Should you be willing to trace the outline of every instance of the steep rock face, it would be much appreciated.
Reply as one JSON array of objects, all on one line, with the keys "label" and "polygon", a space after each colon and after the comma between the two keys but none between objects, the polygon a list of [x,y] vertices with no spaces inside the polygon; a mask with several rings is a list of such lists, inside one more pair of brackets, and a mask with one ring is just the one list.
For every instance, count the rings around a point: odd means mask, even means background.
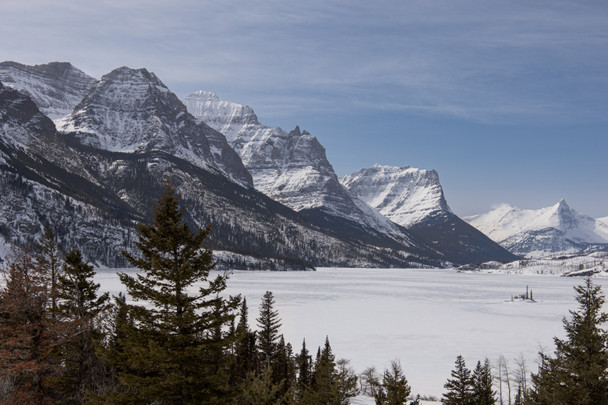
[{"label": "steep rock face", "polygon": [[515,257],[451,212],[444,195],[437,172],[433,170],[424,170],[408,167],[398,167],[375,165],[340,178],[341,183],[353,194],[391,220],[407,229],[417,240],[421,240],[445,254],[447,259],[456,263],[484,262],[490,260],[509,261]]},{"label": "steep rock face", "polygon": [[54,62],[46,64],[31,66],[8,61],[0,63],[0,81],[9,86],[28,94],[44,114],[53,119],[62,117],[70,113],[83,97],[96,80],[68,63],[62,62]]},{"label": "steep rock face", "polygon": [[377,164],[369,168],[365,168],[340,178],[341,183],[352,193],[390,219],[403,226],[408,227],[421,221],[433,212],[440,211],[451,212],[444,195],[437,172],[433,170],[425,170],[408,167],[400,167],[382,166]]},{"label": "steep rock face", "polygon": [[109,151],[82,144],[76,134],[57,134],[51,121],[41,113],[31,99],[24,94],[0,84],[0,182],[3,192],[0,199],[0,251],[5,252],[8,244],[23,245],[38,238],[45,224],[56,230],[63,249],[80,248],[89,260],[106,266],[125,266],[120,253],[122,249],[132,250],[136,233],[135,222],[151,220],[153,201],[162,193],[164,180],[168,177],[179,191],[187,208],[186,218],[194,226],[213,224],[209,247],[223,251],[219,258],[221,266],[235,268],[257,267],[266,269],[305,268],[312,266],[414,266],[439,263],[400,246],[379,246],[364,240],[341,238],[334,230],[315,225],[302,215],[256,191],[232,181],[219,171],[203,168],[166,151],[153,149],[135,152]]},{"label": "steep rock face", "polygon": [[186,97],[185,103],[189,111],[198,119],[225,134],[230,143],[239,154],[253,178],[255,188],[272,198],[305,215],[311,220],[318,223],[329,223],[344,234],[363,231],[381,238],[388,238],[411,247],[416,245],[409,234],[371,209],[364,203],[349,193],[341,184],[326,156],[325,150],[316,137],[298,127],[288,133],[280,128],[272,128],[260,124],[253,110],[249,107],[223,100],[213,93],[200,91]]},{"label": "steep rock face", "polygon": [[39,236],[44,225],[52,226],[60,236],[60,243],[67,248],[79,247],[85,255],[100,264],[120,266],[125,264],[120,253],[120,249],[131,244],[133,225],[125,213],[130,210],[120,200],[85,178],[90,175],[79,160],[80,156],[65,144],[62,137],[57,134],[51,120],[40,112],[33,101],[25,94],[4,86],[0,82],[0,189],[0,238],[5,246],[12,244],[22,246],[32,243]]},{"label": "steep rock face", "polygon": [[123,66],[105,75],[93,86],[71,114],[57,121],[58,128],[61,132],[74,134],[80,143],[112,152],[135,153],[144,153],[156,150],[161,150],[184,159],[202,168],[219,171],[238,183],[247,186],[252,186],[252,179],[238,156],[227,143],[224,136],[206,125],[197,123],[176,96],[153,74],[144,69],[132,69]]},{"label": "steep rock face", "polygon": [[521,209],[504,204],[485,214],[478,215],[465,218],[468,222],[513,253],[533,258],[569,254],[576,254],[591,250],[601,250],[608,249],[608,227],[605,222],[580,214],[572,208],[562,199],[553,206],[535,210]]}]

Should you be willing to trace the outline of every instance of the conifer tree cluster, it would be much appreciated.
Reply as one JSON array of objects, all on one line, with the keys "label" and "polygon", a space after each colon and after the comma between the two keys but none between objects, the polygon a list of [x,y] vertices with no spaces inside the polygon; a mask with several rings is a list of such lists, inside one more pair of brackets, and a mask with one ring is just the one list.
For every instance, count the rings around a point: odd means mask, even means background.
[{"label": "conifer tree cluster", "polygon": [[493,390],[493,381],[489,359],[486,359],[483,364],[479,361],[473,372],[467,368],[463,357],[460,355],[456,358],[455,367],[451,373],[451,377],[444,386],[447,391],[443,394],[442,403],[445,405],[492,405],[496,403],[495,393]]},{"label": "conifer tree cluster", "polygon": [[54,233],[47,227],[37,250],[14,250],[4,269],[5,285],[0,291],[0,378],[2,389],[0,393],[0,402],[8,404],[46,404],[50,403],[73,404],[83,403],[85,392],[95,389],[105,373],[104,368],[95,351],[94,343],[103,337],[100,321],[102,316],[108,309],[109,294],[98,295],[99,284],[93,282],[93,266],[83,261],[81,253],[76,250],[68,252],[63,259],[56,242]]},{"label": "conifer tree cluster", "polygon": [[346,405],[350,398],[358,395],[357,378],[347,361],[342,359],[336,361],[327,337],[323,348],[318,348],[314,361],[304,339],[300,353],[294,354],[292,345],[286,342],[280,331],[281,324],[278,312],[274,308],[275,301],[272,292],[268,291],[263,296],[259,309],[259,317],[256,318],[258,329],[254,331],[248,328],[248,311],[245,299],[241,307],[239,322],[236,330],[235,355],[233,359],[231,380],[236,390],[236,404],[292,404],[311,405],[315,404]]},{"label": "conifer tree cluster", "polygon": [[0,404],[245,404],[342,405],[357,394],[357,379],[345,360],[335,361],[328,338],[313,361],[304,341],[300,353],[296,355],[280,333],[281,324],[272,293],[268,291],[263,297],[255,331],[249,328],[247,300],[223,294],[228,277],[225,273],[211,272],[214,266],[211,251],[203,246],[211,227],[192,231],[184,219],[184,210],[172,185],[167,181],[165,191],[153,208],[155,216],[150,224],[139,224],[138,255],[124,254],[130,264],[140,270],[134,275],[120,273],[119,278],[127,290],[111,303],[108,294],[98,294],[99,285],[93,282],[93,266],[85,261],[80,251],[60,252],[52,231],[47,228],[36,252],[17,251],[5,267],[5,286],[0,291]]}]

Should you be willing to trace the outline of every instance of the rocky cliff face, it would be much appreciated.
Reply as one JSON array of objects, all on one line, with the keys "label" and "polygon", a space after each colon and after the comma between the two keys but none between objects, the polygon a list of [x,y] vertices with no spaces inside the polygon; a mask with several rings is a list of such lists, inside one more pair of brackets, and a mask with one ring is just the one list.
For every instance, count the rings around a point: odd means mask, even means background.
[{"label": "rocky cliff face", "polygon": [[553,206],[534,210],[521,209],[504,204],[487,213],[465,218],[469,223],[512,252],[524,256],[532,258],[570,254],[576,254],[596,250],[608,250],[608,225],[604,222],[579,213],[573,209],[562,199]]},{"label": "rocky cliff face", "polygon": [[[153,202],[161,193],[165,179],[169,179],[178,189],[187,208],[187,220],[194,226],[214,225],[208,246],[220,252],[221,266],[236,268],[306,268],[312,266],[415,266],[440,263],[441,257],[420,249],[377,238],[356,236],[345,237],[336,230],[319,224],[226,175],[206,153],[205,141],[213,154],[213,140],[197,138],[205,134],[200,129],[205,127],[184,117],[187,113],[172,101],[173,97],[149,72],[119,69],[117,76],[103,79],[92,88],[72,114],[61,121],[62,131],[58,132],[50,119],[40,112],[34,102],[25,94],[0,85],[0,181],[4,193],[0,199],[0,250],[4,251],[8,243],[20,245],[37,239],[44,225],[49,225],[58,233],[64,249],[81,248],[88,259],[100,265],[115,266],[125,265],[120,251],[132,249],[136,233],[135,222],[150,220]],[[206,163],[192,159],[194,153]]]},{"label": "rocky cliff face", "polygon": [[71,113],[74,108],[81,100],[96,80],[73,66],[69,63],[55,62],[41,65],[29,66],[13,62],[1,62],[0,67],[0,80],[5,85],[21,91],[29,95],[43,113],[52,119],[56,119]]},{"label": "rocky cliff face", "polygon": [[407,229],[416,239],[420,240],[444,253],[449,260],[457,263],[483,262],[489,260],[497,260],[504,261],[513,260],[514,256],[462,220],[451,211],[444,196],[437,172],[433,170],[425,170],[409,167],[398,167],[375,165],[340,178],[341,183],[353,194],[391,220]]},{"label": "rocky cliff face", "polygon": [[393,221],[403,226],[408,227],[425,219],[429,214],[439,211],[452,213],[444,196],[437,172],[433,170],[425,170],[408,167],[398,167],[375,165],[371,167],[362,169],[354,173],[344,176],[340,180],[349,191]]},{"label": "rocky cliff face", "polygon": [[129,153],[142,153],[159,150],[184,159],[202,168],[219,171],[238,183],[247,186],[252,186],[251,177],[236,154],[228,144],[223,136],[204,124],[198,124],[175,95],[153,74],[144,69],[132,69],[123,66],[107,74],[93,86],[71,114],[57,121],[58,128],[61,132],[74,134],[80,143],[107,151]]},{"label": "rocky cliff face", "polygon": [[289,132],[260,124],[255,114],[251,108],[221,99],[211,92],[199,91],[186,97],[185,102],[188,109],[196,118],[225,134],[230,143],[239,154],[244,164],[252,175],[255,188],[270,197],[305,215],[312,221],[318,224],[327,224],[343,235],[355,233],[367,233],[390,243],[420,248],[407,232],[373,210],[346,190],[339,180],[326,156],[325,150],[316,137],[298,127]]}]

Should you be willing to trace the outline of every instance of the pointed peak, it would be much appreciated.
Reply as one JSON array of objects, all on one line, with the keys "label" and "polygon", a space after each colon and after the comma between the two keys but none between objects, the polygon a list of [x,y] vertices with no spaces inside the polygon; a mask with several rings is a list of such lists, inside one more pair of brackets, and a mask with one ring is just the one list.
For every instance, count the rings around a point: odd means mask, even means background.
[{"label": "pointed peak", "polygon": [[290,133],[290,135],[295,136],[301,136],[302,134],[302,133],[299,126],[297,124],[296,127]]},{"label": "pointed peak", "polygon": [[564,198],[561,198],[553,207],[559,211],[569,211],[570,209],[569,205],[566,202]]}]

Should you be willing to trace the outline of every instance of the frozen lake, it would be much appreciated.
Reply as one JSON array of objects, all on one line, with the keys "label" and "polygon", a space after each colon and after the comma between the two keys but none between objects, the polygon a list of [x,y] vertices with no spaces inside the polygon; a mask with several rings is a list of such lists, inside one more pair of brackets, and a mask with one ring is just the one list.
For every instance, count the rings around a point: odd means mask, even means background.
[{"label": "frozen lake", "polygon": [[[463,354],[469,368],[474,368],[477,361],[488,357],[493,363],[503,354],[515,370],[513,359],[524,356],[530,370],[536,371],[537,352],[541,346],[552,353],[554,336],[563,337],[562,319],[576,304],[572,287],[583,282],[581,278],[563,278],[555,276],[457,273],[451,270],[385,269],[326,269],[310,272],[259,272],[235,271],[228,282],[228,293],[246,296],[250,311],[250,327],[256,328],[257,308],[263,294],[268,290],[273,292],[282,323],[282,333],[298,353],[304,337],[312,355],[328,335],[336,358],[347,358],[358,373],[373,365],[381,372],[394,359],[400,359],[413,393],[440,397],[457,355]],[[115,272],[101,269],[96,277],[102,289],[116,294],[122,289]],[[511,297],[525,292],[526,284],[532,289],[537,302],[511,301]],[[593,279],[607,291],[608,279]]]}]

